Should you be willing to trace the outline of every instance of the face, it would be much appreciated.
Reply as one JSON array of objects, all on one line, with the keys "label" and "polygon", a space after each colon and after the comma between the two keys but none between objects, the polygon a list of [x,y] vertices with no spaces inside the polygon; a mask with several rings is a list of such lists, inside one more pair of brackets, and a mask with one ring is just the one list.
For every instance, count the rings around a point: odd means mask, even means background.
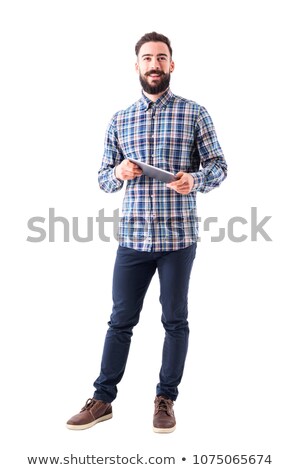
[{"label": "face", "polygon": [[140,81],[144,91],[150,94],[158,94],[163,92],[168,88],[170,80],[170,75],[174,69],[174,63],[171,59],[168,47],[165,43],[159,42],[148,42],[143,44],[139,52],[136,66],[136,70],[139,74]]}]

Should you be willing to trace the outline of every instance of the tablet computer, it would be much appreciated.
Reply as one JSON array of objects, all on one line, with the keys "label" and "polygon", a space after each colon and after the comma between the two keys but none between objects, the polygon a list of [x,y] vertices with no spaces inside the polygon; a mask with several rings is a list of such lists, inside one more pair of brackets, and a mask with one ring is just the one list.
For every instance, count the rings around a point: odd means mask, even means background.
[{"label": "tablet computer", "polygon": [[172,173],[167,171],[148,164],[134,159],[132,158],[128,158],[129,161],[138,165],[142,170],[144,175],[154,178],[162,182],[166,183],[170,183],[177,180],[176,176]]}]

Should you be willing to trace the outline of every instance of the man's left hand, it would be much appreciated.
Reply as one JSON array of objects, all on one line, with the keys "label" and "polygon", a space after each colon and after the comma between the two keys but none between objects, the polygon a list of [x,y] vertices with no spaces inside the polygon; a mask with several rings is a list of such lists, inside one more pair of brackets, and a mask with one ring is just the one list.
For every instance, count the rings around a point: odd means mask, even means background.
[{"label": "man's left hand", "polygon": [[167,184],[167,187],[173,189],[177,192],[181,194],[186,194],[190,193],[194,185],[194,179],[192,175],[188,173],[182,172],[180,172],[176,174],[177,180],[171,183]]}]

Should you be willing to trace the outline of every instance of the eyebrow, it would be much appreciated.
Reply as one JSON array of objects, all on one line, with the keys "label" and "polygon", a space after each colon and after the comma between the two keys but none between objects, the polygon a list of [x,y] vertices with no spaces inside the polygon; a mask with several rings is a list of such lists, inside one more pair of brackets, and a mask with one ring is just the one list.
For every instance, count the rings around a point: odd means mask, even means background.
[{"label": "eyebrow", "polygon": [[[168,55],[164,53],[159,53],[161,54],[157,54],[157,57],[168,57]],[[142,57],[152,57],[155,55],[151,54],[143,54]]]}]

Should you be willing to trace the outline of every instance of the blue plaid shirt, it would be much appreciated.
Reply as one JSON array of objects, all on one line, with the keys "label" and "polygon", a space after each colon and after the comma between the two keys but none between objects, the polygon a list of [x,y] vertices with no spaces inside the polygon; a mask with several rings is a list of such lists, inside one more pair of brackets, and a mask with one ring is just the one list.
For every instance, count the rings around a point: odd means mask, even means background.
[{"label": "blue plaid shirt", "polygon": [[227,175],[227,166],[210,117],[205,108],[192,101],[176,96],[168,89],[156,102],[152,102],[143,94],[139,100],[127,109],[117,112],[113,117],[106,131],[104,154],[98,177],[100,188],[106,192],[114,192],[121,189],[125,182],[116,178],[114,169],[124,159],[130,157],[174,173],[181,171],[190,173],[194,179],[194,187],[189,194],[183,195],[167,187],[166,184],[143,175],[127,182],[119,228],[119,245],[142,251],[170,251],[184,248],[196,242],[198,237],[198,222],[196,204],[197,191],[205,193],[220,185]]}]

